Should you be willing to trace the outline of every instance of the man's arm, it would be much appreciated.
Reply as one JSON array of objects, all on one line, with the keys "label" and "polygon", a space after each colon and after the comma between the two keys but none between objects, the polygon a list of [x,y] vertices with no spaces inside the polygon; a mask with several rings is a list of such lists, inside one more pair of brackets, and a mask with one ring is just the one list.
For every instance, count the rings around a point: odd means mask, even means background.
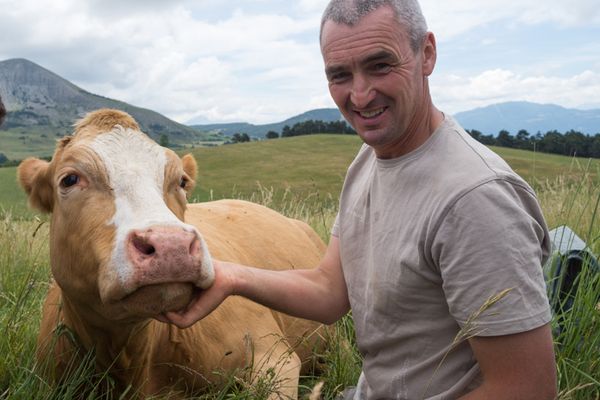
[{"label": "man's arm", "polygon": [[230,295],[239,295],[281,312],[298,317],[314,320],[328,324],[336,321],[348,312],[350,306],[346,287],[342,272],[338,238],[332,236],[325,255],[318,267],[314,269],[302,270],[271,271],[218,261],[214,260],[215,278],[213,285],[206,290],[202,291],[187,309],[178,313],[168,313],[158,319],[164,322],[170,322],[181,328],[190,326],[210,313]]},{"label": "man's arm", "polygon": [[492,399],[499,400],[505,399],[534,400],[551,400],[556,398],[556,367],[550,326],[548,324],[524,333],[493,337],[474,337],[468,340],[481,369],[484,381],[480,387],[461,398],[460,400]]}]

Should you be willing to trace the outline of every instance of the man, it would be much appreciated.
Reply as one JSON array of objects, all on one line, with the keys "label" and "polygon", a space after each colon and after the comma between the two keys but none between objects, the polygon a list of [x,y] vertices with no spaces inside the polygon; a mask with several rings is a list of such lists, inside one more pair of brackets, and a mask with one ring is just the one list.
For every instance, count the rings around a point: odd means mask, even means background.
[{"label": "man", "polygon": [[216,278],[213,287],[202,293],[186,312],[159,317],[184,327],[209,314],[227,295],[242,295],[267,306],[296,316],[332,323],[352,309],[359,349],[364,357],[363,370],[356,389],[345,398],[362,399],[553,399],[557,392],[552,338],[548,324],[551,318],[541,268],[550,250],[547,229],[533,190],[496,155],[469,137],[456,122],[433,106],[427,81],[436,63],[436,41],[426,24],[416,0],[332,0],[323,14],[320,40],[330,92],[338,107],[365,143],[348,171],[340,200],[340,207],[326,255],[316,270],[274,272],[215,261]]}]

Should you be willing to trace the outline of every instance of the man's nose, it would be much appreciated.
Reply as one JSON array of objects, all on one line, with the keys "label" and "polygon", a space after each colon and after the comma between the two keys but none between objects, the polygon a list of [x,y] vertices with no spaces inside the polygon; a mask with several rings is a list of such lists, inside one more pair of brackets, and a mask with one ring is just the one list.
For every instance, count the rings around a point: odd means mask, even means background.
[{"label": "man's nose", "polygon": [[353,78],[350,96],[350,99],[353,105],[358,108],[366,108],[370,102],[374,99],[375,95],[375,91],[372,87],[370,80],[366,77],[357,73]]}]

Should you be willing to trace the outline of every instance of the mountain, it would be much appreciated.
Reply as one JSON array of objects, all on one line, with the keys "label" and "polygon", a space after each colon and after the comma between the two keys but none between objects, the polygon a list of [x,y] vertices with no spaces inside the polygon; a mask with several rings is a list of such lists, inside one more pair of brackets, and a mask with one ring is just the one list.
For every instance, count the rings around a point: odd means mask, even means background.
[{"label": "mountain", "polygon": [[261,125],[256,125],[244,122],[232,123],[209,124],[197,125],[192,125],[193,128],[198,129],[202,131],[218,133],[228,136],[232,136],[236,133],[245,133],[254,138],[264,138],[266,133],[270,131],[281,133],[283,127],[287,125],[290,127],[297,123],[304,122],[310,120],[320,120],[326,122],[330,122],[343,120],[343,117],[337,108],[325,108],[321,109],[315,109],[287,119],[281,122]]},{"label": "mountain", "polygon": [[[600,109],[588,110],[570,109],[551,104],[540,104],[521,101],[500,103],[455,114],[454,116],[465,129],[475,129],[487,134],[497,135],[500,130],[507,130],[513,135],[523,128],[531,134],[535,134],[539,131],[543,134],[554,129],[563,134],[572,129],[587,134],[594,135],[600,132]],[[194,128],[210,132],[217,132],[227,136],[231,136],[236,133],[246,133],[252,137],[263,138],[268,131],[274,131],[280,133],[285,125],[292,127],[296,123],[311,120],[321,120],[328,122],[342,120],[341,113],[335,108],[325,108],[312,110],[277,123],[261,125],[255,125],[243,122],[231,123],[191,125]]]},{"label": "mountain", "polygon": [[0,62],[0,94],[7,109],[8,113],[5,123],[1,129],[21,128],[29,134],[33,132],[55,132],[62,135],[70,133],[72,124],[87,112],[100,108],[113,108],[122,110],[132,115],[138,122],[143,130],[156,140],[163,134],[167,135],[171,144],[189,143],[205,139],[206,134],[171,120],[156,112],[90,93],[82,89],[52,72],[26,59],[10,59]]},{"label": "mountain", "polygon": [[539,131],[543,134],[554,129],[562,134],[572,129],[585,134],[594,135],[600,132],[600,109],[592,110],[586,110],[570,109],[551,104],[540,104],[520,101],[500,103],[455,114],[454,116],[465,129],[475,129],[485,134],[497,135],[500,130],[506,130],[514,136],[520,129],[525,129],[531,134],[535,134]]}]

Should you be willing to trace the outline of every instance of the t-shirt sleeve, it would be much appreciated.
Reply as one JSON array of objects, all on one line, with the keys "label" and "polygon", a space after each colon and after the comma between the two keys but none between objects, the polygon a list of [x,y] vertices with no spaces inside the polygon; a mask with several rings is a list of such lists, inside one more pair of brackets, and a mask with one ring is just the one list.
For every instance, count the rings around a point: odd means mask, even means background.
[{"label": "t-shirt sleeve", "polygon": [[[461,196],[446,212],[435,235],[432,247],[432,257],[439,268],[450,313],[463,329],[467,325],[471,336],[495,336],[527,331],[548,323],[552,319],[542,269],[542,265],[549,253],[550,245],[547,229],[537,200],[529,188],[506,180],[498,179],[480,185]],[[506,294],[494,302],[494,296]]]}]

